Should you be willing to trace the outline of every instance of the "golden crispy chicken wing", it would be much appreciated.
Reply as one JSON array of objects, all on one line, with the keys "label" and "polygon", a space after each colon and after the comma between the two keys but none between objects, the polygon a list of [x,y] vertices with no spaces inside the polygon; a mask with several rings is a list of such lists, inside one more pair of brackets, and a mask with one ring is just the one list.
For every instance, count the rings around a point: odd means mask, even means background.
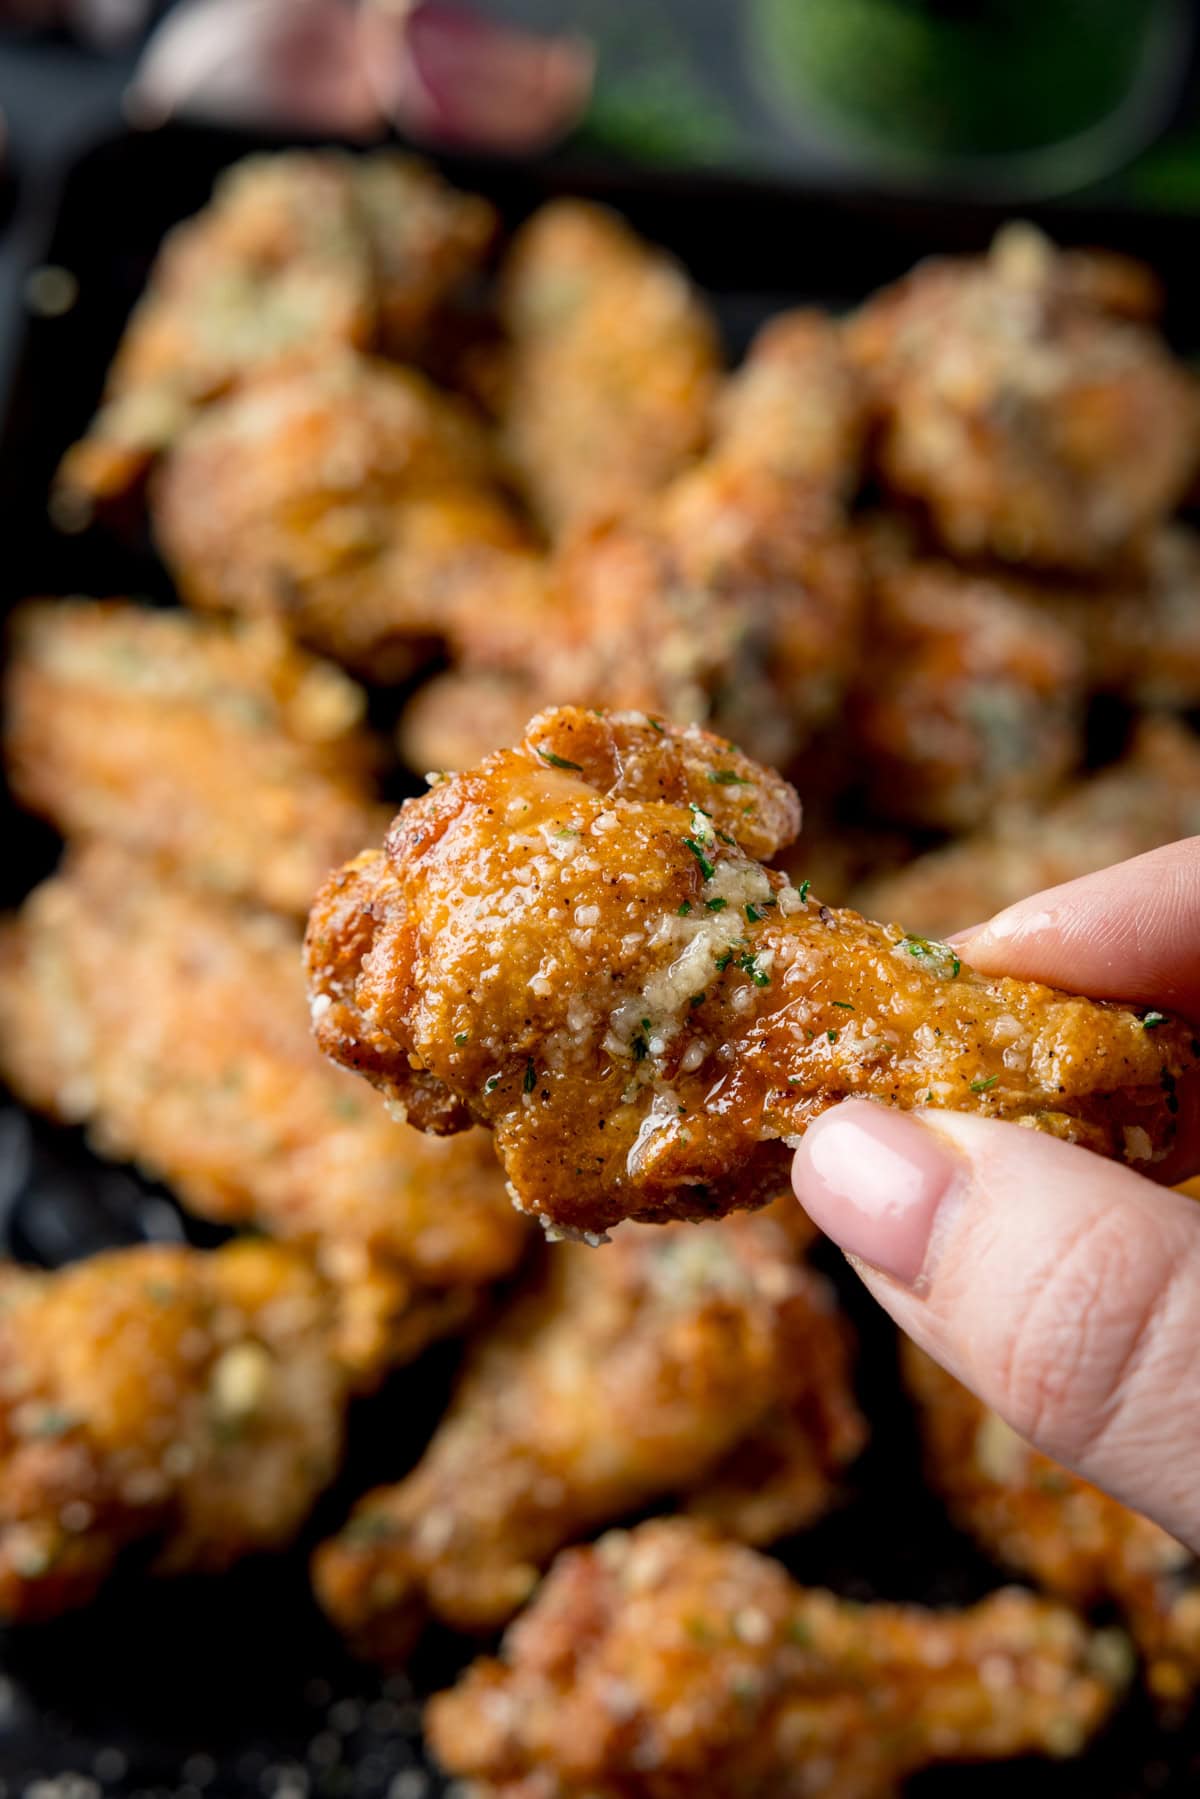
[{"label": "golden crispy chicken wing", "polygon": [[758,333],[741,368],[725,384],[715,412],[714,450],[725,463],[773,474],[839,503],[850,501],[861,479],[868,420],[868,388],[848,352],[844,329],[829,316],[808,308],[777,313]]},{"label": "golden crispy chicken wing", "polygon": [[364,695],[339,670],[299,652],[269,626],[235,630],[183,614],[114,603],[36,602],[19,609],[13,624],[5,689],[4,749],[10,782],[18,800],[76,838],[103,837],[162,857],[196,882],[302,916],[324,876],[367,837],[382,838],[389,813],[371,798],[375,751],[363,727]]},{"label": "golden crispy chicken wing", "polygon": [[1114,694],[1139,707],[1187,709],[1200,705],[1200,537],[1177,523],[1154,532],[1139,555],[1101,587],[1064,583],[1031,587],[1030,596],[1053,625],[1074,635],[1085,657],[1091,687]]},{"label": "golden crispy chicken wing", "polygon": [[823,905],[756,861],[795,834],[798,807],[790,787],[715,738],[642,718],[565,709],[535,719],[523,744],[405,804],[381,853],[367,853],[328,884],[310,919],[307,951],[315,1026],[325,1051],[383,1086],[422,1128],[451,1131],[471,1120],[493,1127],[518,1203],[557,1229],[598,1234],[624,1218],[701,1217],[754,1203],[778,1176],[781,1154],[817,1113],[851,1095],[1024,1121],[1143,1167],[1161,1158],[1175,1140],[1176,1080],[1196,1065],[1197,1047],[1183,1025],[1022,981],[976,975],[949,948]]},{"label": "golden crispy chicken wing", "polygon": [[152,507],[157,539],[185,600],[194,605],[279,618],[298,638],[379,681],[401,679],[450,631],[459,588],[475,593],[498,555],[525,546],[525,534],[496,486],[491,451],[481,428],[464,407],[414,372],[344,350],[268,373],[209,409],[181,438],[157,480]]},{"label": "golden crispy chicken wing", "polygon": [[886,530],[874,533],[872,595],[864,655],[848,711],[849,728],[864,767],[869,798],[877,815],[912,825],[960,832],[991,818],[998,806],[1037,801],[1054,790],[1083,759],[1088,659],[1075,631],[1038,603],[1037,593],[993,573],[968,573],[943,560],[913,558]]},{"label": "golden crispy chicken wing", "polygon": [[67,1123],[84,1123],[102,1153],[132,1160],[169,1182],[190,1210],[225,1223],[253,1225],[304,1246],[342,1292],[345,1354],[357,1362],[364,1382],[467,1315],[478,1286],[511,1270],[520,1255],[524,1232],[509,1203],[491,1143],[481,1132],[442,1144],[394,1124],[376,1098],[320,1057],[309,1035],[297,934],[274,915],[239,911],[157,876],[147,864],[99,844],[69,857],[64,871],[35,891],[0,943],[0,1071],[21,1098]]},{"label": "golden crispy chicken wing", "polygon": [[[562,1545],[672,1494],[749,1541],[765,1541],[803,1526],[829,1507],[841,1471],[862,1446],[866,1429],[849,1387],[849,1335],[828,1284],[802,1265],[783,1220],[763,1211],[702,1226],[624,1226],[600,1253],[573,1243],[551,1248],[537,1273],[473,1348],[448,1411],[418,1466],[403,1482],[371,1494],[316,1560],[317,1589],[332,1617],[367,1652],[390,1660],[405,1654],[426,1611],[459,1628],[485,1631],[505,1622],[529,1596],[541,1570]],[[799,1212],[790,1195],[773,1210]]]},{"label": "golden crispy chicken wing", "polygon": [[849,328],[850,346],[871,384],[879,422],[878,463],[891,490],[923,504],[939,537],[952,552],[1066,569],[1097,570],[1161,522],[1184,495],[1200,449],[1194,380],[1147,327],[1105,309],[1113,289],[1104,281],[1080,279],[1082,263],[1064,258],[1028,226],[1001,232],[987,258],[927,262],[867,303]]},{"label": "golden crispy chicken wing", "polygon": [[57,478],[61,516],[83,518],[92,504],[116,499],[136,483],[154,458],[172,443],[199,407],[270,365],[343,346],[373,347],[398,356],[418,351],[440,302],[480,263],[495,232],[495,215],[486,201],[450,190],[433,170],[415,159],[387,154],[353,157],[333,152],[291,152],[247,158],[221,176],[209,206],[168,235],[110,369],[103,404],[84,439],[68,451]]},{"label": "golden crispy chicken wing", "polygon": [[815,313],[784,314],[765,330],[723,396],[718,432],[708,456],[649,501],[571,536],[549,560],[530,555],[481,564],[475,602],[461,598],[456,639],[459,666],[418,698],[402,729],[404,751],[417,769],[464,767],[510,740],[540,705],[570,703],[632,708],[710,726],[741,741],[764,760],[786,765],[835,714],[859,653],[862,597],[860,554],[843,527],[842,499],[857,482],[862,403],[836,327]]},{"label": "golden crispy chicken wing", "polygon": [[998,817],[989,829],[922,856],[895,872],[861,882],[851,902],[870,915],[901,917],[918,930],[936,938],[970,928],[1032,893],[1123,861],[1179,839],[1200,834],[1200,743],[1191,731],[1164,718],[1142,723],[1131,752],[1122,762],[1073,786],[1054,802],[1035,812],[1021,810]]},{"label": "golden crispy chicken wing", "polygon": [[251,1552],[284,1547],[293,1537],[340,1462],[348,1383],[335,1352],[335,1314],[327,1291],[310,1267],[293,1253],[266,1243],[239,1243],[211,1253],[155,1245],[113,1252],[49,1275],[0,1265],[0,1617],[20,1622],[46,1618],[88,1601],[109,1576],[122,1551],[137,1542],[151,1546],[159,1570],[221,1569]]},{"label": "golden crispy chicken wing", "polygon": [[1030,1447],[997,1415],[907,1339],[902,1344],[906,1382],[919,1407],[929,1480],[945,1498],[951,1517],[1004,1566],[1035,1581],[1053,1595],[1085,1609],[1110,1600],[1120,1607],[1146,1663],[1147,1681],[1158,1698],[1178,1701],[1200,1684],[1200,1594],[1195,1557],[1165,1531]]},{"label": "golden crispy chicken wing", "polygon": [[1001,1591],[962,1612],[933,1612],[914,1606],[856,1604],[793,1584],[782,1566],[751,1550],[717,1540],[686,1520],[648,1523],[561,1556],[529,1611],[510,1629],[498,1660],[482,1660],[427,1709],[427,1729],[436,1756],[479,1799],[670,1799],[700,1792],[712,1799],[890,1799],[905,1776],[932,1763],[982,1761],[1039,1752],[1063,1757],[1079,1751],[1109,1713],[1128,1670],[1123,1638],[1089,1632],[1072,1612],[1018,1590]]},{"label": "golden crispy chicken wing", "polygon": [[503,428],[506,444],[535,510],[552,533],[630,508],[661,487],[700,450],[707,436],[719,373],[720,351],[715,324],[681,268],[669,256],[643,242],[607,209],[574,200],[561,200],[543,207],[516,237],[502,272],[501,314],[509,336],[504,383]]}]

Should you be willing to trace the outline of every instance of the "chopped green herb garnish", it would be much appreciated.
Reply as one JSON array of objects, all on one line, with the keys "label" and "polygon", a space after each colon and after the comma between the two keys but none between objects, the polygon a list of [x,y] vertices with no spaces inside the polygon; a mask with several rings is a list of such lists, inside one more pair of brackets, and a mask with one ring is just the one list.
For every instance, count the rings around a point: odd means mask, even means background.
[{"label": "chopped green herb garnish", "polygon": [[739,959],[738,966],[751,977],[757,987],[764,988],[770,984],[770,976],[758,968],[756,958],[753,954],[745,953]]},{"label": "chopped green herb garnish", "polygon": [[760,922],[762,915],[752,903],[745,904],[745,912],[748,922],[753,923]]},{"label": "chopped green herb garnish", "polygon": [[814,1640],[811,1627],[804,1619],[794,1618],[789,1622],[787,1634],[791,1642],[803,1647],[811,1647]]},{"label": "chopped green herb garnish", "polygon": [[837,1043],[839,1032],[835,1029],[829,1029],[826,1034],[828,1041],[832,1044]]},{"label": "chopped green herb garnish", "polygon": [[725,909],[728,903],[726,899],[719,897],[715,897],[705,901],[705,908],[711,912],[719,912]]},{"label": "chopped green herb garnish", "polygon": [[961,971],[961,961],[949,945],[939,941],[933,941],[910,935],[902,939],[902,946],[912,958],[928,963],[933,973],[943,978],[955,978]]},{"label": "chopped green herb garnish", "polygon": [[547,764],[558,769],[583,773],[582,765],[539,748],[536,753]]},{"label": "chopped green herb garnish", "polygon": [[925,1103],[929,1103],[933,1101],[934,1096],[932,1090],[928,1090],[925,1096]]},{"label": "chopped green herb garnish", "polygon": [[689,1005],[694,1008],[700,1005],[706,999],[706,993],[702,991],[690,996]]},{"label": "chopped green herb garnish", "polygon": [[743,785],[751,784],[750,779],[739,775],[735,770],[722,768],[717,770],[710,770],[707,777],[710,783],[722,786]]},{"label": "chopped green herb garnish", "polygon": [[45,1406],[37,1415],[32,1427],[31,1434],[42,1439],[53,1439],[62,1437],[78,1427],[80,1420],[74,1415],[63,1409],[52,1406]]},{"label": "chopped green herb garnish", "polygon": [[982,1094],[995,1086],[999,1079],[999,1074],[994,1074],[988,1077],[970,1082],[970,1092],[977,1094]]},{"label": "chopped green herb garnish", "polygon": [[690,900],[685,899],[678,909],[678,915],[682,917],[690,914],[692,907]]},{"label": "chopped green herb garnish", "polygon": [[717,830],[716,835],[721,841],[728,846],[736,848],[737,846],[736,841],[733,837],[722,831]]},{"label": "chopped green herb garnish", "polygon": [[682,840],[699,865],[704,880],[710,880],[715,872],[715,866],[706,856],[701,845],[692,838],[685,836]]},{"label": "chopped green herb garnish", "polygon": [[460,1047],[466,1044],[469,1040],[469,1034],[465,1032],[456,1034],[454,1039],[455,1045]]},{"label": "chopped green herb garnish", "polygon": [[1147,1030],[1154,1029],[1166,1022],[1166,1015],[1160,1011],[1152,1010],[1143,1015],[1142,1027]]},{"label": "chopped green herb garnish", "polygon": [[805,879],[801,884],[799,890],[799,897],[802,903],[807,901],[811,886],[811,880]]},{"label": "chopped green herb garnish", "polygon": [[356,1518],[352,1518],[343,1530],[343,1540],[355,1544],[369,1544],[392,1540],[400,1534],[400,1526],[384,1513],[365,1513]]},{"label": "chopped green herb garnish", "polygon": [[499,1084],[500,1076],[494,1075],[485,1080],[485,1092],[490,1093],[494,1091]]},{"label": "chopped green herb garnish", "polygon": [[856,1009],[853,1003],[843,1001],[835,1000],[831,1002],[835,1007],[852,1011]]},{"label": "chopped green herb garnish", "polygon": [[649,1044],[643,1035],[639,1034],[633,1038],[631,1046],[634,1059],[638,1063],[646,1058],[649,1052]]},{"label": "chopped green herb garnish", "polygon": [[664,727],[660,721],[651,715],[646,715],[646,722],[659,734],[664,734]]},{"label": "chopped green herb garnish", "polygon": [[728,950],[720,957],[716,959],[715,966],[719,971],[724,972],[730,964],[733,954],[732,950]]},{"label": "chopped green herb garnish", "polygon": [[560,839],[570,838],[579,834],[577,828],[564,826],[555,830],[554,834],[555,838]]},{"label": "chopped green herb garnish", "polygon": [[528,1094],[533,1092],[537,1083],[537,1077],[535,1065],[532,1059],[527,1059],[523,1082],[523,1091]]}]

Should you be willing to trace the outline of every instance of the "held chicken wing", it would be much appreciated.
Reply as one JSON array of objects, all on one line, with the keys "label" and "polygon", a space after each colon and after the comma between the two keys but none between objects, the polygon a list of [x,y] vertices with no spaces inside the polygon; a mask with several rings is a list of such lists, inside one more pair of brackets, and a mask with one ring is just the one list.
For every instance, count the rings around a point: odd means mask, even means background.
[{"label": "held chicken wing", "polygon": [[197,606],[278,618],[296,637],[378,681],[402,679],[451,632],[459,589],[477,590],[503,553],[525,549],[526,535],[494,482],[495,468],[485,435],[465,407],[414,372],[342,350],[270,372],[209,409],[182,437],[155,482],[152,507],[157,540],[185,600]]},{"label": "held chicken wing", "polygon": [[182,614],[120,604],[74,601],[29,603],[14,618],[5,688],[4,750],[15,797],[75,838],[103,837],[161,857],[199,883],[302,917],[322,879],[368,836],[381,839],[389,814],[371,799],[374,750],[362,724],[364,695],[341,671],[299,652],[269,626],[237,630]]},{"label": "held chicken wing", "polygon": [[253,1225],[305,1247],[341,1293],[345,1355],[359,1367],[363,1383],[469,1313],[473,1293],[517,1263],[525,1232],[509,1204],[491,1143],[481,1132],[442,1144],[392,1122],[378,1101],[319,1056],[309,1037],[297,934],[279,917],[236,909],[158,877],[148,865],[106,845],[71,854],[64,871],[35,891],[0,941],[0,1072],[22,1099],[64,1122],[86,1124],[100,1152],[129,1159],[170,1183],[188,1209],[224,1223]]},{"label": "held chicken wing", "polygon": [[1188,1697],[1200,1683],[1200,1592],[1196,1559],[1166,1532],[1033,1449],[971,1393],[908,1340],[902,1342],[906,1382],[919,1407],[929,1480],[945,1499],[952,1518],[1004,1566],[1031,1579],[1052,1594],[1084,1609],[1111,1600],[1121,1609],[1145,1661],[1148,1685],[1158,1698],[1173,1701]]},{"label": "held chicken wing", "polygon": [[939,538],[954,553],[1085,572],[1098,570],[1143,537],[1173,510],[1188,486],[1200,446],[1194,380],[1148,327],[1110,309],[1111,284],[1079,280],[1080,260],[1064,257],[1028,226],[1001,232],[987,258],[928,262],[866,304],[849,329],[850,346],[872,386],[879,425],[878,462],[884,481],[898,495],[922,503]]},{"label": "held chicken wing", "polygon": [[1066,1609],[1016,1590],[1002,1591],[959,1613],[910,1606],[856,1604],[792,1584],[782,1566],[749,1549],[719,1541],[685,1520],[652,1522],[561,1556],[529,1611],[509,1631],[498,1659],[481,1661],[426,1710],[432,1750],[449,1772],[466,1779],[474,1799],[665,1799],[692,1792],[725,1799],[892,1799],[904,1777],[932,1763],[993,1760],[1032,1753],[1077,1754],[1110,1712],[1128,1673],[1123,1638],[1090,1631]]},{"label": "held chicken wing", "polygon": [[[418,1466],[404,1481],[368,1496],[344,1530],[320,1551],[315,1569],[318,1592],[334,1620],[368,1653],[390,1661],[405,1655],[428,1612],[457,1628],[485,1632],[505,1622],[526,1600],[555,1551],[598,1527],[674,1495],[745,1539],[763,1541],[803,1526],[829,1507],[839,1474],[862,1446],[866,1427],[849,1390],[849,1335],[828,1284],[802,1265],[783,1220],[763,1211],[701,1226],[624,1226],[600,1253],[571,1243],[549,1250],[536,1276],[473,1348],[448,1412]],[[775,1210],[798,1212],[789,1195]]]},{"label": "held chicken wing", "polygon": [[420,350],[431,320],[444,299],[481,262],[495,233],[495,214],[484,200],[455,192],[419,160],[387,154],[353,157],[333,152],[289,152],[246,158],[220,177],[209,206],[168,235],[110,369],[103,403],[86,436],[66,454],[57,481],[57,510],[66,523],[85,520],[94,504],[114,500],[131,488],[202,406],[265,367],[346,345],[408,356]]},{"label": "held chicken wing", "polygon": [[1031,982],[976,975],[949,948],[823,905],[756,861],[796,834],[799,803],[787,784],[703,731],[670,729],[649,718],[565,709],[535,719],[523,743],[403,806],[382,852],[366,854],[329,882],[311,914],[307,945],[314,1023],[325,1052],[377,1082],[422,1129],[455,1130],[471,1120],[492,1127],[518,1203],[558,1230],[598,1234],[624,1218],[702,1217],[753,1204],[779,1179],[781,1157],[815,1115],[850,1094],[907,1106],[950,1107],[1028,1123],[1143,1167],[1162,1158],[1175,1140],[1176,1082],[1200,1056],[1190,1030],[1160,1015],[1077,998]]},{"label": "held chicken wing", "polygon": [[21,1622],[47,1618],[87,1602],[109,1577],[123,1551],[138,1543],[151,1549],[160,1572],[223,1568],[249,1553],[286,1546],[338,1468],[348,1385],[335,1351],[335,1318],[328,1292],[310,1267],[292,1252],[266,1243],[240,1243],[209,1253],[173,1246],[148,1246],[113,1252],[49,1275],[0,1264],[0,1619]]},{"label": "held chicken wing", "polygon": [[715,323],[682,270],[670,257],[643,242],[609,210],[575,200],[559,200],[542,208],[517,235],[502,271],[501,314],[509,336],[502,413],[505,443],[536,511],[552,534],[628,509],[662,486],[700,451],[708,435],[720,368],[720,350]]},{"label": "held chicken wing", "polygon": [[1023,810],[997,818],[989,829],[917,858],[895,873],[862,881],[852,899],[853,905],[873,916],[902,917],[917,930],[937,939],[972,927],[1026,896],[1200,832],[1200,741],[1188,729],[1165,718],[1142,723],[1127,759],[1077,784],[1037,813]]}]

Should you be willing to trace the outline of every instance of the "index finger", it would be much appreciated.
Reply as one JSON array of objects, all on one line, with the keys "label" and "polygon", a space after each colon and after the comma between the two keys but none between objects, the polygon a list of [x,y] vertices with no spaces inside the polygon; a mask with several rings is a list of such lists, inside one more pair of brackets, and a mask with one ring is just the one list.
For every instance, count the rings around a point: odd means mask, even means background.
[{"label": "index finger", "polygon": [[1050,889],[1008,907],[988,922],[954,940],[964,959],[983,972],[1036,979],[1076,993],[1174,1012],[1200,1025],[1200,837],[1192,837]]},{"label": "index finger", "polygon": [[[964,959],[983,972],[1030,978],[1091,997],[1130,1003],[1177,1014],[1200,1026],[1200,837],[1189,838],[1050,889],[1005,909],[990,921],[954,940]],[[1188,1080],[1179,1085],[1179,1142],[1169,1158],[1153,1170],[1153,1178],[1173,1184],[1200,1170],[1200,1081]]]}]

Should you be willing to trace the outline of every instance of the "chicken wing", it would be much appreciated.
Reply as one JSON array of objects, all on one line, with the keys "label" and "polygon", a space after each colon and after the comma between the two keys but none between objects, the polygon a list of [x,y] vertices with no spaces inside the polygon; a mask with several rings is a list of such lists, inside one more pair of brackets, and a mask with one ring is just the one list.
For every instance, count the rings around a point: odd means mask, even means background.
[{"label": "chicken wing", "polygon": [[862,882],[851,902],[872,916],[901,917],[930,937],[943,937],[976,925],[1016,901],[1054,885],[1112,865],[1181,838],[1200,834],[1200,743],[1191,731],[1164,718],[1143,722],[1127,759],[1075,785],[1047,807],[998,817],[989,829],[918,858],[897,872]]},{"label": "chicken wing", "polygon": [[706,723],[744,743],[765,760],[786,765],[836,713],[859,651],[862,593],[859,551],[844,529],[843,500],[857,482],[864,407],[836,325],[814,313],[784,314],[765,331],[723,395],[716,438],[707,457],[652,499],[617,518],[577,532],[548,560],[530,556],[482,569],[475,603],[461,596],[455,645],[460,666],[417,701],[402,731],[406,752],[417,769],[464,767],[508,741],[539,706],[566,702],[642,709],[684,722]]},{"label": "chicken wing", "polygon": [[183,614],[114,603],[76,601],[29,603],[14,617],[5,690],[4,750],[15,797],[74,837],[107,837],[132,849],[157,854],[198,882],[302,917],[322,879],[367,837],[381,839],[389,813],[371,799],[375,750],[362,725],[364,695],[340,671],[297,651],[269,626],[235,630]]},{"label": "chicken wing", "polygon": [[1053,1595],[1084,1609],[1115,1600],[1146,1662],[1147,1681],[1158,1698],[1178,1701],[1200,1685],[1200,1588],[1196,1558],[1163,1530],[1033,1449],[971,1393],[909,1341],[902,1342],[906,1382],[920,1409],[928,1478],[945,1499],[952,1518],[1004,1566],[1035,1581]]},{"label": "chicken wing", "polygon": [[1101,587],[1061,583],[1033,587],[1030,596],[1048,620],[1074,636],[1085,658],[1090,686],[1140,707],[1186,709],[1200,705],[1200,537],[1177,523],[1154,532],[1139,556]]},{"label": "chicken wing", "polygon": [[100,1152],[133,1161],[169,1182],[190,1210],[223,1223],[253,1225],[305,1247],[342,1293],[345,1354],[358,1365],[363,1383],[469,1313],[473,1292],[515,1266],[525,1234],[508,1201],[492,1146],[481,1132],[442,1144],[392,1122],[376,1098],[320,1057],[309,1036],[297,934],[275,915],[238,911],[156,876],[148,865],[106,845],[71,854],[64,871],[34,892],[0,942],[0,1072],[23,1100],[65,1122],[86,1124]]},{"label": "chicken wing", "polygon": [[929,262],[867,303],[850,326],[849,344],[872,386],[879,424],[878,461],[883,480],[896,494],[923,504],[942,543],[958,554],[1081,571],[1102,569],[1169,515],[1186,490],[1200,449],[1195,381],[1148,327],[1107,309],[1114,292],[1107,281],[1080,280],[1080,261],[1065,258],[1029,226],[1002,231],[987,258]]},{"label": "chicken wing", "polygon": [[497,487],[490,448],[482,429],[461,404],[414,372],[343,350],[268,373],[212,407],[182,436],[156,481],[152,507],[157,540],[185,601],[198,606],[279,618],[298,638],[380,682],[404,678],[449,633],[459,587],[478,588],[498,555],[525,547],[526,535]]},{"label": "chicken wing", "polygon": [[1076,632],[1016,582],[959,569],[949,562],[916,558],[888,530],[873,533],[870,627],[848,714],[849,729],[863,763],[869,799],[876,815],[912,825],[958,832],[992,818],[998,806],[1037,801],[1050,793],[1083,761],[1088,661]]},{"label": "chicken wing", "polygon": [[339,346],[376,347],[388,354],[409,355],[417,351],[442,300],[480,263],[494,236],[496,217],[487,202],[448,188],[432,169],[415,159],[387,154],[353,157],[333,152],[289,152],[246,158],[220,177],[209,206],[168,235],[110,369],[103,403],[86,436],[67,453],[57,477],[57,511],[66,523],[84,520],[94,504],[114,500],[131,488],[202,406],[260,369]]},{"label": "chicken wing", "polygon": [[[470,1354],[449,1411],[416,1469],[404,1481],[370,1495],[316,1561],[317,1589],[332,1617],[368,1653],[390,1660],[405,1655],[427,1611],[459,1629],[487,1631],[505,1622],[529,1596],[541,1570],[563,1544],[673,1494],[745,1539],[763,1542],[806,1524],[830,1506],[839,1474],[862,1446],[866,1429],[849,1387],[849,1335],[828,1284],[802,1265],[783,1219],[764,1211],[702,1226],[624,1226],[600,1254],[578,1244],[559,1245]],[[789,1194],[774,1211],[799,1213]]]},{"label": "chicken wing", "polygon": [[1035,983],[976,975],[949,948],[823,905],[756,861],[796,833],[799,805],[786,783],[698,729],[673,730],[645,717],[564,709],[535,719],[523,743],[402,807],[383,852],[365,854],[328,884],[311,914],[307,948],[314,1021],[325,1052],[374,1079],[422,1129],[455,1130],[470,1120],[492,1126],[518,1203],[558,1230],[598,1234],[624,1218],[701,1217],[756,1203],[780,1176],[780,1157],[816,1114],[850,1095],[1020,1120],[1144,1167],[1162,1158],[1175,1140],[1176,1083],[1200,1055],[1189,1029],[1160,1015],[1073,997]]},{"label": "chicken wing", "polygon": [[575,200],[561,200],[543,207],[516,237],[502,271],[501,314],[509,336],[502,426],[508,449],[536,511],[552,534],[630,508],[661,487],[701,450],[708,433],[721,361],[716,325],[680,267],[668,255],[647,245],[606,209]]},{"label": "chicken wing", "polygon": [[717,1540],[686,1520],[652,1522],[561,1556],[529,1611],[509,1631],[498,1660],[482,1660],[427,1709],[427,1731],[436,1756],[479,1799],[666,1799],[697,1791],[715,1799],[888,1799],[906,1776],[929,1764],[997,1759],[1038,1752],[1061,1757],[1077,1753],[1107,1717],[1127,1675],[1128,1656],[1115,1633],[1090,1633],[1072,1612],[1018,1590],[1001,1591],[962,1612],[934,1612],[911,1606],[857,1604],[792,1584],[783,1567],[751,1550]]},{"label": "chicken wing", "polygon": [[348,1382],[335,1352],[335,1316],[327,1291],[307,1263],[283,1248],[249,1241],[207,1253],[174,1246],[148,1246],[113,1252],[49,1275],[0,1264],[0,1618],[23,1622],[51,1617],[90,1600],[131,1545],[147,1545],[160,1572],[223,1568],[249,1553],[284,1547],[295,1535],[340,1462]]}]

